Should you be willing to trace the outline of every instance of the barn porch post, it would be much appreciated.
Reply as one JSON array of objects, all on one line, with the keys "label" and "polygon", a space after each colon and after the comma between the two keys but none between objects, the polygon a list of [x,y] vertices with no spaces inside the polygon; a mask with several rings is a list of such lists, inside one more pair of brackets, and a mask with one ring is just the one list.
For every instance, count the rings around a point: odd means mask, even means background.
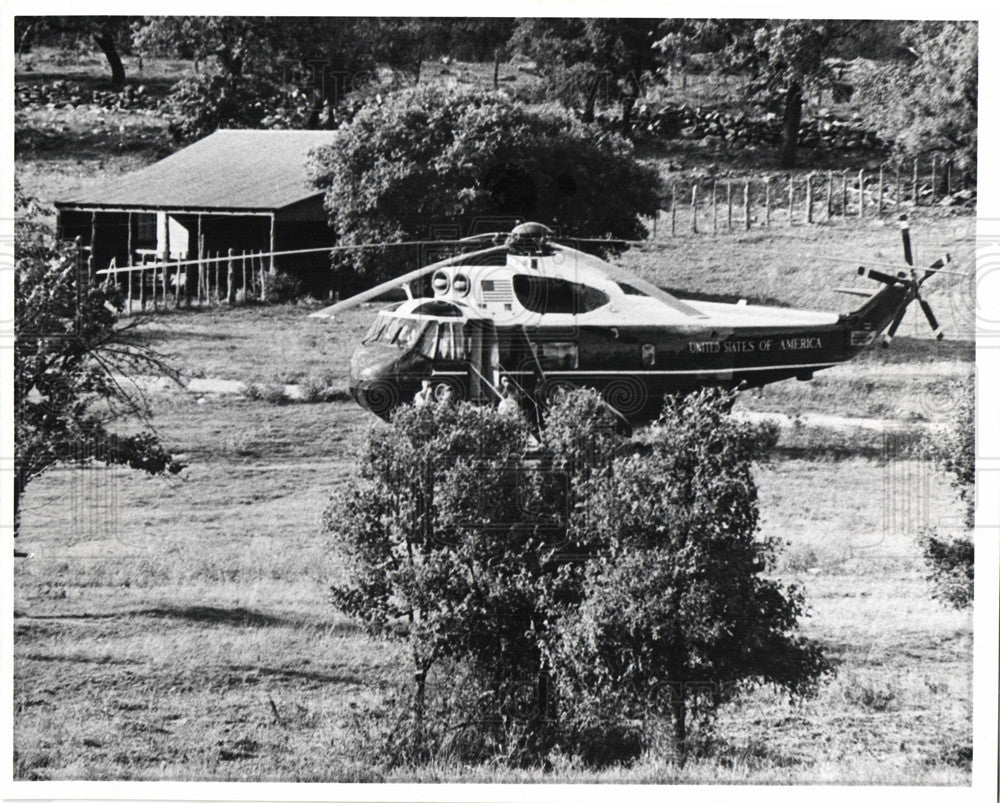
[{"label": "barn porch post", "polygon": [[269,231],[269,247],[270,255],[268,272],[272,275],[274,275],[276,270],[274,258],[275,244],[275,214],[273,211],[269,216],[270,220]]}]

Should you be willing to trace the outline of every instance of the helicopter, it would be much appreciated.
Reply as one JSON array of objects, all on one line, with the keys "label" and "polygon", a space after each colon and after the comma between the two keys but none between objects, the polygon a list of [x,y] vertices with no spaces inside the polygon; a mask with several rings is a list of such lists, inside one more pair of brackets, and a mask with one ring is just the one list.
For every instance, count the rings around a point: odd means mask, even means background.
[{"label": "helicopter", "polygon": [[[541,410],[560,394],[577,387],[594,387],[619,418],[631,425],[651,421],[659,415],[665,394],[687,393],[706,386],[752,388],[787,379],[810,380],[816,372],[848,361],[879,338],[888,347],[911,302],[917,301],[938,340],[944,334],[919,288],[952,260],[948,254],[919,272],[914,268],[908,222],[901,218],[903,257],[909,269],[890,274],[860,266],[857,273],[884,285],[872,293],[846,289],[867,298],[859,308],[847,314],[736,303],[682,300],[629,271],[567,244],[542,223],[521,223],[508,233],[479,235],[459,242],[481,247],[419,268],[312,314],[325,320],[401,287],[407,299],[379,311],[351,359],[349,389],[358,404],[385,419],[422,389],[438,399],[496,402],[512,392],[523,409],[541,421]],[[429,294],[413,292],[430,276]]]}]

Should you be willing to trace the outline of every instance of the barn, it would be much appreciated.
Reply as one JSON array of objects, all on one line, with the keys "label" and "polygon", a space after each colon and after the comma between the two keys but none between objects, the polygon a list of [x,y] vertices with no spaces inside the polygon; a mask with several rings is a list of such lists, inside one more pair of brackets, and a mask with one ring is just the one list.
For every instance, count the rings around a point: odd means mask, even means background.
[{"label": "barn", "polygon": [[[94,269],[145,263],[196,258],[203,255],[250,252],[265,253],[323,248],[332,244],[334,236],[323,207],[323,194],[309,183],[305,164],[310,151],[331,141],[332,131],[220,130],[145,168],[88,186],[56,202],[60,237],[79,238],[91,255]],[[331,284],[328,254],[321,252],[268,257],[269,267],[296,275],[310,291],[327,291]]]}]

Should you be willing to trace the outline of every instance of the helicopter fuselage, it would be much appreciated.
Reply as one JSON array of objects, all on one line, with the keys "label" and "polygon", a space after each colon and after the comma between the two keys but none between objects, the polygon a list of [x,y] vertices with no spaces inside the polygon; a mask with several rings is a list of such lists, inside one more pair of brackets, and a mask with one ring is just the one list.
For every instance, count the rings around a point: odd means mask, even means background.
[{"label": "helicopter fuselage", "polygon": [[501,380],[506,376],[527,411],[541,409],[556,394],[578,386],[594,387],[623,417],[634,423],[654,419],[662,408],[664,395],[691,391],[704,386],[755,387],[791,378],[807,380],[816,372],[848,360],[871,343],[906,301],[906,289],[891,285],[872,295],[861,309],[846,315],[751,305],[688,301],[661,296],[657,288],[627,282],[607,273],[607,262],[566,248],[551,258],[508,256],[503,265],[458,266],[437,272],[432,283],[434,297],[412,298],[389,310],[383,310],[351,360],[350,390],[357,403],[386,419],[397,405],[411,401],[427,379],[436,397],[496,401]]}]

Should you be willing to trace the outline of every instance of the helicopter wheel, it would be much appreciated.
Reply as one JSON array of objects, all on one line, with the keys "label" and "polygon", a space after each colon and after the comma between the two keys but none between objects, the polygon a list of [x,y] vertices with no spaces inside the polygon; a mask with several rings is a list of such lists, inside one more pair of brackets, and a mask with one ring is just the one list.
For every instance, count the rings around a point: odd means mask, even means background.
[{"label": "helicopter wheel", "polygon": [[438,401],[444,400],[450,388],[451,393],[451,400],[457,402],[465,400],[467,395],[464,383],[456,379],[450,378],[434,379],[431,388],[434,398]]}]

